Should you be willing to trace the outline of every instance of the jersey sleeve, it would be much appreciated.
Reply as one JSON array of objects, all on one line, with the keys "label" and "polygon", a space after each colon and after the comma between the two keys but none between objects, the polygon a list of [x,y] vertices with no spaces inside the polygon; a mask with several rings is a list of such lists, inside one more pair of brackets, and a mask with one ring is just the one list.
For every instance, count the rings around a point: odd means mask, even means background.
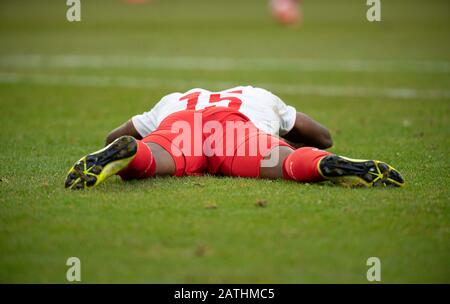
[{"label": "jersey sleeve", "polygon": [[164,115],[163,111],[170,99],[172,94],[163,97],[150,111],[139,114],[132,117],[132,122],[135,128],[140,135],[144,137],[156,130]]},{"label": "jersey sleeve", "polygon": [[153,109],[151,111],[136,115],[132,117],[132,122],[134,126],[137,131],[143,138],[145,137],[156,129],[156,121]]},{"label": "jersey sleeve", "polygon": [[297,112],[295,108],[291,106],[285,104],[278,96],[274,95],[273,95],[275,99],[276,108],[278,112],[280,123],[279,135],[282,136],[286,134],[290,131],[291,131],[294,126],[296,119],[296,114]]}]

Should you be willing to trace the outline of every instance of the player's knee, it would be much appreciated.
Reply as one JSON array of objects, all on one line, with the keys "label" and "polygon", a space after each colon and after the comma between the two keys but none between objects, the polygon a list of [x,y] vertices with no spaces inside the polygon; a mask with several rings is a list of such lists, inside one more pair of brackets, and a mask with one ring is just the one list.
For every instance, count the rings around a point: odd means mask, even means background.
[{"label": "player's knee", "polygon": [[283,166],[285,159],[295,151],[292,148],[287,146],[277,146],[270,151],[261,161],[260,166],[260,177],[265,178],[274,179],[283,177]]}]

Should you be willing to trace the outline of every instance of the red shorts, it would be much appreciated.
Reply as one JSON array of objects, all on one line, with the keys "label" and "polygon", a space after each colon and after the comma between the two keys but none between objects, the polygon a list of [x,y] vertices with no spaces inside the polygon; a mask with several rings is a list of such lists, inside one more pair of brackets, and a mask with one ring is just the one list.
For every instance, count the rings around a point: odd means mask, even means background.
[{"label": "red shorts", "polygon": [[289,146],[285,141],[259,130],[246,116],[239,112],[225,107],[211,107],[199,111],[187,110],[174,113],[165,118],[156,130],[142,140],[146,142],[150,142],[158,144],[171,154],[175,162],[176,168],[175,176],[190,175],[200,175],[206,173],[223,175],[228,176],[259,177],[261,159],[277,146]]}]

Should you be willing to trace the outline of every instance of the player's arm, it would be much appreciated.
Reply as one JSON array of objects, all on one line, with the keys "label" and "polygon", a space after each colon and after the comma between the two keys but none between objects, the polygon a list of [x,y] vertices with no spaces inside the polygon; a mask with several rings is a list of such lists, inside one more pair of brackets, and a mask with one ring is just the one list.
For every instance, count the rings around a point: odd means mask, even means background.
[{"label": "player's arm", "polygon": [[106,145],[110,144],[112,142],[116,139],[122,136],[127,135],[133,136],[135,138],[140,140],[142,137],[136,129],[131,119],[129,120],[110,132],[107,137],[106,140]]},{"label": "player's arm", "polygon": [[106,143],[107,145],[116,139],[121,136],[128,135],[140,140],[144,137],[153,132],[157,128],[158,124],[158,117],[162,116],[162,110],[169,104],[175,100],[178,100],[180,93],[173,93],[163,97],[150,111],[135,115],[130,119],[109,133],[106,139]]},{"label": "player's arm", "polygon": [[296,147],[307,146],[315,147],[320,149],[324,149],[329,148],[333,145],[331,135],[328,129],[310,117],[303,113],[297,111],[294,127],[286,134],[282,137],[291,143]]}]

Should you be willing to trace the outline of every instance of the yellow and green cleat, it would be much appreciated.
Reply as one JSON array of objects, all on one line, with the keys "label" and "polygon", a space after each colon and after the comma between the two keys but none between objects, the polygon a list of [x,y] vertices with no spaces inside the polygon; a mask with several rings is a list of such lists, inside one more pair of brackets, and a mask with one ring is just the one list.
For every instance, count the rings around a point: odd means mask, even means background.
[{"label": "yellow and green cleat", "polygon": [[401,187],[405,185],[404,179],[396,169],[386,163],[376,160],[366,160],[352,159],[332,154],[322,158],[318,164],[319,170],[322,176],[333,182],[344,186],[355,187]]},{"label": "yellow and green cleat", "polygon": [[101,183],[111,176],[114,175],[126,167],[133,159],[137,151],[137,141],[131,136],[122,136],[104,148],[86,156],[77,161],[69,171],[65,183],[65,188],[74,189],[81,189],[94,187]]}]

